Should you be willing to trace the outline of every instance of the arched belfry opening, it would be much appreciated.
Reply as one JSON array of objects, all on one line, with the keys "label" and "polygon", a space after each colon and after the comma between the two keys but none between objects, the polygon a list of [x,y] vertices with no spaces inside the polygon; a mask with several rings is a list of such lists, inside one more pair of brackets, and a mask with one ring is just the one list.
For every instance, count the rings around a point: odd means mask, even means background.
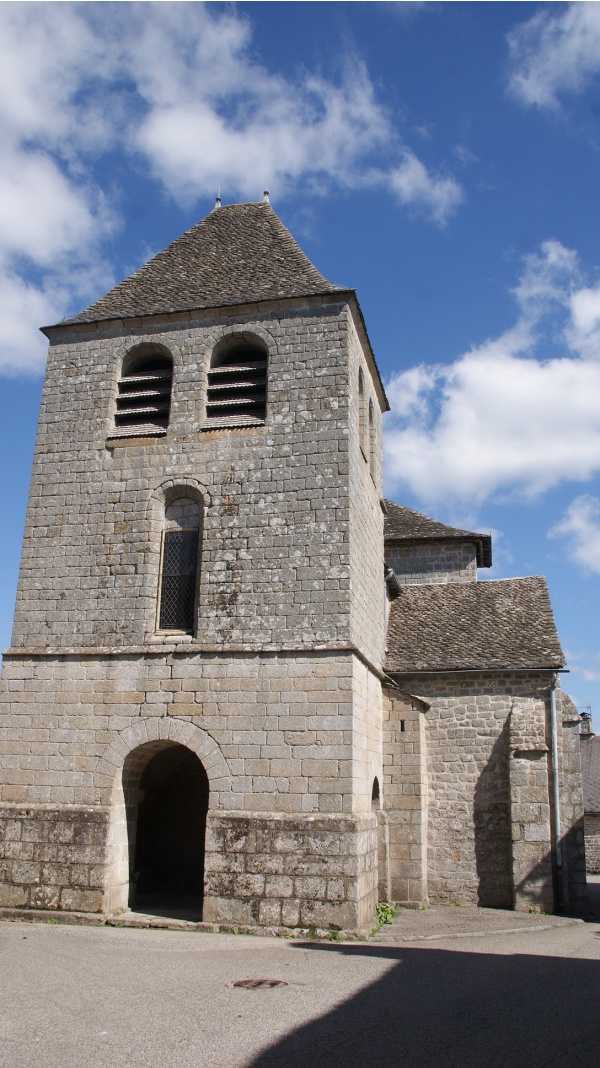
[{"label": "arched belfry opening", "polygon": [[184,745],[164,741],[144,744],[128,755],[123,772],[123,782],[127,820],[130,877],[129,907],[135,911],[191,919],[202,919],[205,837],[210,784],[199,757]]},{"label": "arched belfry opening", "polygon": [[208,374],[208,384],[205,429],[251,426],[264,424],[266,416],[268,355],[264,342],[254,335],[234,333],[223,338],[212,352]]},{"label": "arched belfry opening", "polygon": [[115,432],[120,436],[152,435],[165,433],[169,424],[173,373],[173,363],[170,354],[160,346],[143,344],[130,351],[123,361],[116,402],[115,421]]}]

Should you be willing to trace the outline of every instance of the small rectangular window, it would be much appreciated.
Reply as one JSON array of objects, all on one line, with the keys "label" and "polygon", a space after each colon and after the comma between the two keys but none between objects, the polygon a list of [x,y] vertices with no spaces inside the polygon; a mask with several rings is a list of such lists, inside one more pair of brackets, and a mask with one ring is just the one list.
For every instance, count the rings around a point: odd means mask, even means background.
[{"label": "small rectangular window", "polygon": [[198,530],[166,531],[164,536],[160,599],[160,611],[159,626],[161,630],[181,630],[193,633],[199,534]]}]

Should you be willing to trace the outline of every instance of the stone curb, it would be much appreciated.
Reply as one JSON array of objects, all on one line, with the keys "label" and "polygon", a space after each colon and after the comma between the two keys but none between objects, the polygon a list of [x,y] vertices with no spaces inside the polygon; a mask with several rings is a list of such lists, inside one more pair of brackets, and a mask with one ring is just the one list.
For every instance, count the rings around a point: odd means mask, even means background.
[{"label": "stone curb", "polygon": [[414,942],[466,938],[485,937],[491,935],[502,935],[520,933],[533,933],[583,924],[585,920],[577,918],[561,918],[558,922],[550,922],[529,926],[524,925],[511,927],[495,928],[475,931],[443,932],[421,935],[409,934],[403,935],[399,934],[384,938],[378,937],[379,932],[368,940],[376,945],[403,944],[409,942]]},{"label": "stone curb", "polygon": [[295,928],[268,926],[222,924],[185,920],[141,914],[127,914],[117,915],[86,913],[73,911],[69,912],[1,907],[0,920],[34,922],[54,924],[135,929],[154,929],[217,934],[228,934],[273,937],[304,941],[309,940],[334,942],[354,941],[368,941],[370,934],[371,926],[359,931],[342,930],[333,932],[325,929]]},{"label": "stone curb", "polygon": [[277,937],[297,941],[311,940],[339,944],[367,943],[380,946],[395,945],[417,942],[537,932],[583,924],[585,920],[573,917],[557,917],[544,923],[484,929],[475,931],[470,930],[439,932],[430,934],[394,933],[382,937],[380,929],[372,935],[368,928],[357,932],[344,930],[334,932],[318,929],[313,931],[302,928],[260,927],[244,925],[239,926],[181,920],[137,914],[109,915],[78,912],[64,912],[3,907],[0,911],[0,920],[97,927],[107,927],[115,929],[140,929],[182,931],[217,934],[239,934],[266,937]]},{"label": "stone curb", "polygon": [[0,911],[0,920],[12,920],[69,925],[122,928],[151,928],[177,930],[190,930],[211,933],[219,933],[219,925],[215,924],[140,915],[135,917],[125,914],[123,916],[77,912],[64,912],[45,910],[24,909],[3,907]]}]

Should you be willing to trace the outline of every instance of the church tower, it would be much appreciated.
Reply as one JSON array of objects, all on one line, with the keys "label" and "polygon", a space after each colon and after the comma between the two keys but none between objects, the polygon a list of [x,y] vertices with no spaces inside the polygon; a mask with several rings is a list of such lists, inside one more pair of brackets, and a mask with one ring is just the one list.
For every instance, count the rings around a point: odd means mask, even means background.
[{"label": "church tower", "polygon": [[382,667],[384,656],[383,512],[381,505],[381,415],[387,403],[355,293],[328,282],[310,262],[267,202],[220,207],[79,316],[45,329],[50,345],[25,533],[12,645],[5,658],[2,727],[9,759],[2,768],[0,816],[13,846],[5,865],[0,904],[12,907],[106,914],[129,908],[188,916],[224,926],[360,929],[371,921],[377,898],[377,830],[371,802],[382,779]]}]

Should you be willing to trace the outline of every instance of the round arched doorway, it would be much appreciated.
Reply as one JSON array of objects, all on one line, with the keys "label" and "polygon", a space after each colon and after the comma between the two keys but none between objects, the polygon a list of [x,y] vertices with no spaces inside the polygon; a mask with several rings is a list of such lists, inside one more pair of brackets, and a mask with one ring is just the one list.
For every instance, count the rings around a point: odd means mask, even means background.
[{"label": "round arched doorway", "polygon": [[128,819],[130,862],[130,908],[136,911],[190,919],[202,919],[205,837],[209,792],[208,778],[200,760],[191,750],[180,744],[166,742],[156,752],[156,743],[144,746],[130,754],[124,773],[124,784]]}]

